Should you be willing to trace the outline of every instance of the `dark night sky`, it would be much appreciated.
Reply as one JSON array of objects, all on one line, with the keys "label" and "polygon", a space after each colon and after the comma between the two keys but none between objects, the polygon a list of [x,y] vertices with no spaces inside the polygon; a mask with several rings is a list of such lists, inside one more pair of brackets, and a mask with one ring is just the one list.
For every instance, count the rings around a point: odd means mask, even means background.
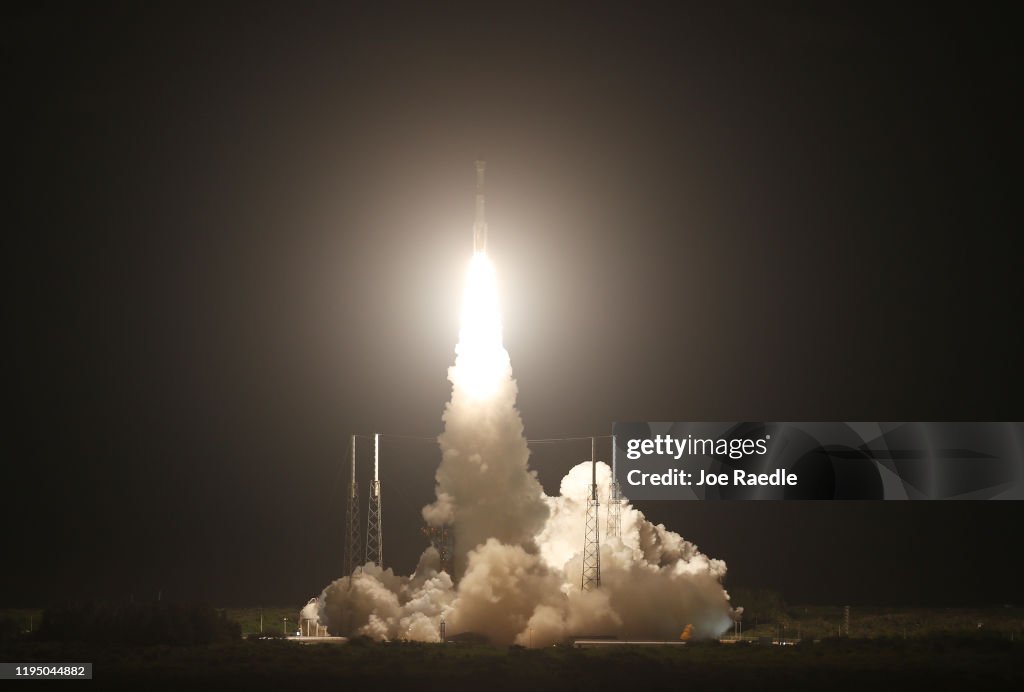
[{"label": "dark night sky", "polygon": [[[347,8],[331,3],[58,5],[37,2],[3,19],[8,149],[7,233],[9,413],[3,466],[5,563],[0,573],[0,605],[43,604],[54,599],[170,595],[230,604],[302,603],[340,573],[345,455],[351,432],[436,436],[448,392],[462,279],[471,248],[473,158],[488,159],[490,250],[499,272],[506,334],[529,438],[608,432],[613,420],[1022,420],[1019,172],[1008,159],[1020,116],[1011,103],[1020,76],[1015,23],[992,8],[869,10],[787,2],[656,9],[542,4]],[[960,604],[1022,602],[1021,503],[649,503],[640,508],[731,565],[727,585],[778,588],[793,602]],[[437,447],[414,441],[384,441],[386,562],[407,573],[423,546],[418,509],[431,498]],[[590,450],[583,445],[535,448],[533,461],[547,490]]]}]

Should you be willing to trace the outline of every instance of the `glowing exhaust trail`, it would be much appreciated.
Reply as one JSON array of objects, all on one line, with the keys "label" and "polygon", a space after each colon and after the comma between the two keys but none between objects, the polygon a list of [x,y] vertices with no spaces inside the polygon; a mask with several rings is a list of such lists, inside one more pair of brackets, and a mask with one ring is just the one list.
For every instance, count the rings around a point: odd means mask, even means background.
[{"label": "glowing exhaust trail", "polygon": [[494,393],[500,378],[508,367],[509,359],[502,343],[502,326],[494,267],[485,252],[474,253],[467,275],[461,318],[459,343],[456,348],[458,362],[456,386],[460,387],[475,399],[485,398]]}]

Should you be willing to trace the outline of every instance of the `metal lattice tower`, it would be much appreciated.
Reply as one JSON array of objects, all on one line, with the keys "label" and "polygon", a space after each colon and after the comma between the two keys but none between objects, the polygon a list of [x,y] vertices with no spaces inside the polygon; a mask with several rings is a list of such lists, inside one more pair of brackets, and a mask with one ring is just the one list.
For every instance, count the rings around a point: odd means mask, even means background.
[{"label": "metal lattice tower", "polygon": [[601,583],[600,565],[599,508],[598,490],[596,480],[596,438],[592,438],[592,483],[589,490],[586,516],[581,587],[582,591],[589,591],[600,587]]},{"label": "metal lattice tower", "polygon": [[617,479],[617,452],[615,435],[612,435],[612,474],[609,497],[606,536],[610,538],[613,537],[621,537],[621,504],[622,500],[621,491],[621,487]]},{"label": "metal lattice tower", "polygon": [[379,566],[383,566],[381,488],[379,478],[379,434],[374,434],[374,475],[371,484],[368,511],[365,552],[365,562],[371,562]]},{"label": "metal lattice tower", "polygon": [[432,546],[438,551],[441,569],[454,578],[453,564],[454,548],[454,530],[452,526],[448,525],[443,525],[439,527],[433,527],[429,526],[422,529],[424,534],[428,537]]},{"label": "metal lattice tower", "polygon": [[359,516],[358,486],[356,479],[356,435],[351,436],[351,474],[346,519],[345,573],[351,575],[360,564],[360,557],[362,552],[360,548]]}]

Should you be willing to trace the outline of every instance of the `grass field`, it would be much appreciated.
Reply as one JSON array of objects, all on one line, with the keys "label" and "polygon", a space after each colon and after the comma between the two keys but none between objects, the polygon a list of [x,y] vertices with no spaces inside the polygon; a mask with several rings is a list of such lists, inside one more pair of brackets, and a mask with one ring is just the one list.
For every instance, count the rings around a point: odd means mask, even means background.
[{"label": "grass field", "polygon": [[[972,608],[912,608],[855,606],[850,609],[850,638],[891,638],[908,639],[975,632],[994,633],[1007,638],[1019,639],[1024,637],[1024,608],[1002,607]],[[787,608],[786,613],[770,623],[744,622],[744,636],[774,636],[782,630],[787,638],[805,638],[820,639],[837,636],[844,619],[843,607],[797,606]]]},{"label": "grass field", "polygon": [[298,628],[298,620],[299,608],[293,607],[248,607],[246,608],[225,608],[227,616],[240,624],[243,636],[261,631],[261,614],[263,631],[268,632],[283,633],[285,624],[283,619],[287,618],[287,629],[293,634]]},{"label": "grass field", "polygon": [[[346,687],[376,685],[379,689],[520,690],[634,689],[640,684],[668,688],[686,687],[857,690],[876,685],[940,689],[1024,689],[1024,608],[851,608],[849,638],[832,638],[844,616],[842,607],[788,607],[771,623],[748,623],[743,634],[754,637],[802,636],[801,644],[786,647],[745,643],[694,642],[682,647],[617,646],[588,649],[559,646],[533,650],[460,644],[376,643],[362,639],[346,644],[302,645],[293,641],[240,639],[202,646],[151,646],[41,641],[26,630],[38,626],[42,612],[30,609],[0,610],[0,618],[18,624],[23,633],[0,636],[0,661],[16,663],[93,662],[95,684],[102,689],[176,689],[244,686],[248,689],[276,689],[320,685]],[[223,608],[227,616],[239,623],[242,635],[259,632],[261,611],[265,632],[281,632],[286,616],[293,631],[299,611],[295,607]]]},{"label": "grass field", "polygon": [[376,684],[379,689],[517,690],[634,689],[640,684],[671,688],[700,686],[803,689],[862,690],[866,685],[938,689],[1020,689],[1024,681],[1024,645],[1004,639],[976,636],[925,640],[834,640],[789,647],[708,643],[677,647],[582,649],[556,647],[534,650],[480,646],[405,643],[305,646],[286,641],[244,641],[201,647],[97,647],[86,644],[52,644],[24,639],[0,644],[0,660],[23,662],[94,662],[94,679],[104,688],[133,689],[173,689],[243,685],[248,689],[288,689],[310,685],[352,686]]}]

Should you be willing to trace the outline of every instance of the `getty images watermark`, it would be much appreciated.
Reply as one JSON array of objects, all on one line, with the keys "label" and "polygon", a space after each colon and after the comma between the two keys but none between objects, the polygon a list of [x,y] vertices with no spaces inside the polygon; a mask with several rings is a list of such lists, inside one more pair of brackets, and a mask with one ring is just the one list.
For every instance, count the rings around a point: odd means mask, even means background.
[{"label": "getty images watermark", "polygon": [[625,497],[640,500],[757,500],[1024,499],[1024,424],[1019,422],[957,423],[839,422],[643,422],[614,424],[616,478]]}]

